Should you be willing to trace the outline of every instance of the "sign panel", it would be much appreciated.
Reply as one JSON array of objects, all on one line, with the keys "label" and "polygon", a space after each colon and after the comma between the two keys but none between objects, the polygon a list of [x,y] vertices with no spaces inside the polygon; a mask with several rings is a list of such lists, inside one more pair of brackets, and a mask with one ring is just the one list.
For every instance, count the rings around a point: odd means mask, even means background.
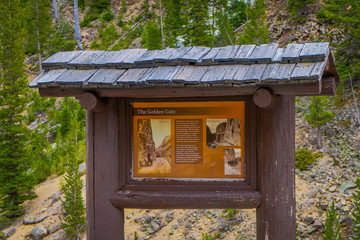
[{"label": "sign panel", "polygon": [[243,179],[245,175],[245,149],[244,145],[245,137],[245,101],[219,101],[217,102],[139,102],[133,103],[133,167],[132,172],[133,178],[175,178]]}]

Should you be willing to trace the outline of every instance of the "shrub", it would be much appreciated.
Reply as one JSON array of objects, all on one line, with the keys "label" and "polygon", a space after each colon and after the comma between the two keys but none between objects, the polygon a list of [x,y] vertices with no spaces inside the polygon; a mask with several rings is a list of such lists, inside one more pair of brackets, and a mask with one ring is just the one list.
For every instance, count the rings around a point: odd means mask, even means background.
[{"label": "shrub", "polygon": [[312,151],[301,149],[297,150],[296,149],[295,156],[296,160],[295,165],[297,169],[302,170],[307,170],[307,166],[315,162],[317,158],[316,157],[312,152]]},{"label": "shrub", "polygon": [[330,208],[327,210],[326,217],[325,225],[322,236],[324,240],[340,240],[342,239],[340,233],[340,218],[337,213],[334,205],[334,201],[332,201]]},{"label": "shrub", "polygon": [[352,215],[354,219],[354,223],[353,232],[355,235],[356,236],[355,239],[360,239],[360,179],[359,177],[356,181],[356,183],[358,190],[356,190],[353,194],[354,199],[353,200],[354,209],[352,213]]},{"label": "shrub", "polygon": [[104,21],[109,22],[113,20],[114,18],[114,14],[112,14],[110,10],[108,11],[107,12],[103,14],[102,19]]}]

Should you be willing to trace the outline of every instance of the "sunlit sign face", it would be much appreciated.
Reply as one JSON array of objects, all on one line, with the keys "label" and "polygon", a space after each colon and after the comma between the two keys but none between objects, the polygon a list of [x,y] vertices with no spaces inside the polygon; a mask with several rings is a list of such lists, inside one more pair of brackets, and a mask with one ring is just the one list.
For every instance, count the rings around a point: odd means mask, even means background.
[{"label": "sunlit sign face", "polygon": [[137,178],[200,179],[245,179],[245,173],[245,101],[217,101],[215,102],[136,102],[132,104],[133,146],[132,178]]}]

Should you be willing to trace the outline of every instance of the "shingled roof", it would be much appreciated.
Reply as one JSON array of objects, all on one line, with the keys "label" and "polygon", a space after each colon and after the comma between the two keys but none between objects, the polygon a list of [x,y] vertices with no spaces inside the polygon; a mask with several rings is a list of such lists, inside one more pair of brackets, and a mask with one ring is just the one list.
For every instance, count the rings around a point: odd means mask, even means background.
[{"label": "shingled roof", "polygon": [[149,51],[145,49],[128,49],[117,51],[77,51],[56,53],[44,61],[42,65],[45,70],[28,86],[41,89],[48,88],[67,89],[71,88],[89,90],[89,89],[128,88],[171,87],[171,88],[204,87],[210,88],[217,87],[247,87],[276,86],[283,85],[296,87],[305,84],[315,84],[322,85],[321,81],[324,76],[338,78],[334,64],[334,60],[329,48],[329,43],[307,43],[303,44],[290,44],[285,48],[279,48],[277,44],[251,45],[240,45],[213,48],[203,47],[188,47]]}]

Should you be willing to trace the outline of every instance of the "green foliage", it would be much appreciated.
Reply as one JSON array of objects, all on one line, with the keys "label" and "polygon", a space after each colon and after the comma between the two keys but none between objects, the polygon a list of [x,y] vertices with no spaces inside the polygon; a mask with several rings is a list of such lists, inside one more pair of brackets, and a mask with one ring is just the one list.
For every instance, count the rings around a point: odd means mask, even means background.
[{"label": "green foliage", "polygon": [[292,16],[304,16],[306,13],[306,6],[314,2],[314,0],[289,0],[287,5],[286,8]]},{"label": "green foliage", "polygon": [[202,240],[213,240],[220,239],[221,233],[217,232],[219,233],[216,233],[213,237],[211,234],[207,233],[202,233]]},{"label": "green foliage", "polygon": [[340,240],[342,239],[340,233],[340,218],[335,208],[334,202],[333,200],[330,207],[327,211],[326,216],[325,226],[323,231],[322,238],[325,240]]},{"label": "green foliage", "polygon": [[163,19],[164,29],[165,42],[165,46],[170,47],[176,47],[177,45],[177,38],[179,37],[182,24],[181,11],[181,0],[167,0],[162,2],[165,14]]},{"label": "green foliage", "polygon": [[230,20],[228,14],[226,14],[226,8],[224,7],[219,7],[215,13],[216,27],[219,31],[219,33],[221,33],[216,36],[216,45],[219,46],[234,45],[236,40],[235,33],[231,25]]},{"label": "green foliage", "polygon": [[77,137],[77,114],[75,114],[75,119],[72,123],[71,131],[68,133],[67,144],[67,155],[66,168],[65,166],[66,173],[64,177],[64,181],[61,185],[61,188],[64,192],[64,199],[62,199],[63,204],[65,212],[63,227],[67,234],[80,240],[81,235],[85,232],[86,219],[85,216],[85,208],[84,201],[82,197],[82,190],[83,186],[81,176],[78,170],[80,161],[79,157]]},{"label": "green foliage", "polygon": [[247,7],[248,7],[246,2],[243,0],[232,0],[230,3],[230,5],[228,11],[227,11],[229,15],[231,26],[234,28],[232,29],[236,29],[246,22]]},{"label": "green foliage", "polygon": [[52,55],[57,52],[62,51],[69,51],[74,50],[76,44],[74,38],[74,30],[72,26],[65,22],[65,20],[61,19],[56,23],[54,24],[49,34],[49,39],[47,45],[47,55]]},{"label": "green foliage", "polygon": [[329,99],[328,97],[320,96],[313,96],[315,97],[311,97],[311,99],[309,103],[307,112],[305,114],[305,118],[307,122],[312,126],[310,127],[320,127],[324,125],[333,119],[334,115],[331,111],[327,111],[327,109],[329,105]]},{"label": "green foliage", "polygon": [[153,50],[160,49],[162,48],[161,35],[161,33],[160,26],[157,25],[154,20],[149,20],[145,25],[144,29],[142,33],[142,42],[143,46],[149,50]]},{"label": "green foliage", "polygon": [[317,158],[310,150],[298,149],[300,150],[296,150],[295,155],[296,162],[295,163],[295,167],[300,170],[307,170],[307,166],[315,162],[316,162]]},{"label": "green foliage", "polygon": [[332,28],[338,29],[331,35],[337,39],[334,43],[336,47],[336,58],[343,66],[338,69],[340,76],[346,76],[351,71],[355,77],[360,77],[360,3],[356,0],[330,0],[325,2],[321,11],[316,15],[319,19],[325,22]]},{"label": "green foliage", "polygon": [[20,0],[13,0],[11,1],[0,1],[0,68],[0,172],[0,207],[1,211],[0,216],[2,223],[11,221],[22,214],[23,205],[21,205],[24,201],[33,197],[30,191],[34,185],[34,180],[29,171],[31,163],[30,149],[28,144],[30,132],[26,125],[26,117],[25,115],[26,107],[29,102],[29,90],[26,76],[24,73],[24,67],[23,63],[25,59],[24,48],[24,43],[25,39],[21,21],[22,15]]},{"label": "green foliage", "polygon": [[[27,37],[26,42],[26,46],[25,50],[27,54],[34,54],[39,52],[43,54],[45,48],[47,47],[48,35],[51,29],[52,24],[52,20],[50,14],[50,6],[48,0],[30,0],[26,5],[24,12],[24,16],[26,31],[26,35]],[[38,40],[40,44],[40,50],[38,50]]]},{"label": "green foliage", "polygon": [[237,209],[224,209],[225,214],[225,218],[226,217],[230,219],[231,219],[235,218],[236,214],[238,211]]},{"label": "green foliage", "polygon": [[115,27],[113,24],[110,24],[109,26],[104,29],[100,28],[99,30],[98,28],[98,34],[101,40],[100,49],[105,50],[107,50],[109,46],[115,42],[120,36]]},{"label": "green foliage", "polygon": [[99,14],[109,9],[110,7],[110,0],[91,0],[89,4],[90,9],[90,13],[93,14]]},{"label": "green foliage", "polygon": [[102,20],[108,22],[113,20],[115,16],[114,15],[110,10],[106,12],[102,15]]},{"label": "green foliage", "polygon": [[353,204],[354,208],[352,212],[352,217],[353,215],[354,221],[353,232],[355,236],[355,239],[360,239],[360,178],[359,178],[357,179],[356,180],[357,189],[353,194]]},{"label": "green foliage", "polygon": [[269,37],[268,28],[266,24],[266,6],[264,2],[264,0],[255,0],[254,4],[253,6],[248,8],[248,21],[245,27],[244,26],[244,31],[242,35],[239,36],[239,44],[243,45],[244,44],[258,44],[256,45],[264,44],[269,42]]},{"label": "green foliage", "polygon": [[214,46],[215,38],[214,40],[213,30],[209,22],[211,22],[211,18],[208,11],[210,4],[210,0],[200,0],[198,1],[184,0],[182,5],[181,14],[183,17],[183,23],[184,23],[182,32],[184,40],[184,46],[206,46],[210,47]]}]

